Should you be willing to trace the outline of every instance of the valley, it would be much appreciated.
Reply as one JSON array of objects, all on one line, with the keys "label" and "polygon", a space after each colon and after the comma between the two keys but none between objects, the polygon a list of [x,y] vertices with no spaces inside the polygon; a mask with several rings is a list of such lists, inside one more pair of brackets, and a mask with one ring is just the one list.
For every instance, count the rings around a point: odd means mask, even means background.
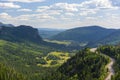
[{"label": "valley", "polygon": [[[73,32],[71,33],[72,30],[74,31],[74,29],[63,31],[58,33],[57,36],[62,35],[64,32],[65,34],[64,36],[69,36],[65,33],[68,32],[67,34],[72,35],[78,35],[83,37],[81,38],[74,36],[74,38],[73,39],[70,35],[69,38],[65,37],[65,38],[56,39],[51,36],[51,38],[41,37],[41,36],[36,28],[32,28],[31,26],[21,25],[16,27],[14,26],[10,27],[2,25],[0,29],[0,63],[3,67],[8,68],[8,72],[8,74],[12,74],[9,70],[12,70],[13,75],[18,75],[16,78],[24,80],[57,80],[90,80],[116,80],[116,78],[119,78],[119,62],[118,64],[119,58],[119,48],[116,44],[118,43],[113,44],[105,43],[107,44],[101,44],[101,46],[98,45],[100,40],[104,37],[109,35],[114,32],[114,30],[108,29],[108,30],[97,26],[80,28],[78,29],[77,27],[77,30],[81,30],[79,31],[81,32],[76,34],[76,30],[75,28],[75,33]],[[1,77],[0,78],[3,80],[8,78],[9,76],[3,71],[4,72],[0,72]],[[105,31],[109,32],[105,35],[103,35]],[[117,42],[119,38],[115,38]],[[95,49],[97,48],[92,48],[94,46],[99,48]],[[94,36],[91,39],[90,36]],[[96,39],[94,41],[94,38],[98,38]],[[98,33],[99,30],[99,34],[94,33]],[[110,44],[108,46],[105,45]],[[55,35],[52,36],[56,36],[56,33]],[[100,37],[95,37],[98,36]],[[13,78],[15,77],[10,77]],[[15,79],[10,79],[13,80]]]},{"label": "valley", "polygon": [[0,0],[0,80],[120,80],[120,0]]}]

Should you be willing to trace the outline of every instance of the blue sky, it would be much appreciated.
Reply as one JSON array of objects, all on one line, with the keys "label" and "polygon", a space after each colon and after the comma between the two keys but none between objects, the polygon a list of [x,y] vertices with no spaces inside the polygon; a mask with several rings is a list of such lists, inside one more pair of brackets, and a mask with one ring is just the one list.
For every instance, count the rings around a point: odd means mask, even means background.
[{"label": "blue sky", "polygon": [[30,25],[37,28],[57,28],[61,29],[66,28],[71,28],[83,26],[96,25],[102,26],[108,28],[120,28],[120,0],[0,0],[0,22],[6,23],[10,23],[15,25],[19,25],[23,24],[26,25]]}]

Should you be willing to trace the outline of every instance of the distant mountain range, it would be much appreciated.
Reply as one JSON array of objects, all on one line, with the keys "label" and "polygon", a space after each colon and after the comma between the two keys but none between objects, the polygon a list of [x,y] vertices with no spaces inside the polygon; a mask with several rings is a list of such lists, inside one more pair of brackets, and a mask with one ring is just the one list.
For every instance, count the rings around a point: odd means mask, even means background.
[{"label": "distant mountain range", "polygon": [[[47,39],[63,41],[66,40],[66,41],[70,41],[74,42],[78,44],[76,47],[78,47],[77,49],[79,48],[78,45],[82,43],[83,44],[87,44],[83,47],[87,46],[88,47],[94,47],[100,45],[112,44],[113,45],[120,43],[120,30],[118,29],[108,29],[98,26],[88,26],[75,28],[67,30],[51,29],[45,28],[41,28],[39,29],[33,28],[30,26],[23,25],[17,26],[15,26],[11,24],[6,24],[0,23],[0,39],[1,39],[14,42],[31,42],[39,44],[44,44],[48,46],[52,46],[60,48],[67,48],[67,47],[60,45],[58,45],[56,44],[43,41],[43,38],[47,38]],[[71,48],[73,48],[72,46]]]},{"label": "distant mountain range", "polygon": [[56,29],[44,28],[38,28],[39,33],[42,38],[50,38],[50,37],[55,35],[66,30],[62,29]]},{"label": "distant mountain range", "polygon": [[[12,42],[16,42],[20,43],[18,42],[23,43],[34,43],[39,45],[43,45],[44,47],[48,47],[59,50],[67,50],[80,49],[80,46],[76,45],[77,46],[68,46],[61,44],[52,43],[44,41],[42,37],[41,38],[41,34],[40,36],[38,30],[39,29],[33,28],[30,26],[23,25],[11,27],[9,26],[5,26],[7,25],[2,23],[2,26],[0,28],[0,39]],[[50,32],[50,29],[49,30]]]},{"label": "distant mountain range", "polygon": [[55,40],[59,40],[63,41],[64,40],[75,41],[81,43],[87,43],[89,47],[94,46],[106,44],[118,44],[120,41],[120,30],[114,29],[108,29],[98,26],[87,26],[85,27],[80,27],[67,30],[51,37],[49,39]]}]

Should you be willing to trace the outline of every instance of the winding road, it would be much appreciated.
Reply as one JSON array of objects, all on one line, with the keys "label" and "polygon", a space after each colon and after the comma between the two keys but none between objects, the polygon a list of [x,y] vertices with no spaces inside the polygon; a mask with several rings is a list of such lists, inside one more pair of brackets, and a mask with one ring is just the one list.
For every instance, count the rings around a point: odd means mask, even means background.
[{"label": "winding road", "polygon": [[105,80],[111,80],[111,78],[115,73],[113,67],[114,62],[115,64],[115,60],[113,58],[109,57],[110,59],[110,63],[105,67],[108,68],[109,71],[107,77],[106,76]]},{"label": "winding road", "polygon": [[[108,56],[110,58],[110,62],[106,65],[106,67],[108,70],[108,74],[105,79],[106,80],[111,80],[111,78],[115,73],[114,69],[113,68],[114,62],[115,64],[115,59],[114,59],[107,55],[103,54],[101,55]],[[95,52],[97,48],[93,48],[89,50],[92,52]]]}]

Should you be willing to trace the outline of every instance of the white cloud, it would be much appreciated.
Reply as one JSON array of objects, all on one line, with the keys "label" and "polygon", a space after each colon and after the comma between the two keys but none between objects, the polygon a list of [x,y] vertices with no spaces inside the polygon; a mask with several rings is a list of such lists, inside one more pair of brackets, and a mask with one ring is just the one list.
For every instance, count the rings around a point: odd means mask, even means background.
[{"label": "white cloud", "polygon": [[80,5],[78,4],[74,4],[62,3],[57,3],[55,4],[50,6],[51,9],[56,10],[62,10],[70,12],[77,12],[78,10],[78,8],[76,8]]},{"label": "white cloud", "polygon": [[7,14],[9,13],[0,13],[0,18],[3,19],[10,19],[13,18],[9,15]]},{"label": "white cloud", "polygon": [[58,11],[54,10],[49,10],[44,12],[43,13],[43,14],[47,14],[55,16],[57,15],[61,15],[61,11],[57,10]]},{"label": "white cloud", "polygon": [[94,17],[86,17],[86,19],[91,20],[98,20]]},{"label": "white cloud", "polygon": [[111,1],[109,0],[88,0],[90,1],[85,1],[81,3],[81,7],[92,8],[102,8],[111,9],[115,9],[119,7],[113,6],[113,5]]},{"label": "white cloud", "polygon": [[49,14],[56,13],[52,15],[57,15],[55,14],[60,15],[61,13],[61,15],[65,13],[67,14],[67,13],[73,13],[73,14],[69,14],[67,15],[72,16],[74,13],[74,15],[78,16],[76,15],[82,16],[86,16],[90,14],[90,15],[95,14],[97,14],[98,11],[105,10],[113,9],[117,9],[118,7],[112,5],[112,2],[108,0],[90,0],[86,1],[82,1],[84,2],[77,4],[79,3],[70,3],[72,4],[66,3],[56,3],[52,5],[48,6],[39,6],[36,11],[37,12],[43,13],[47,14],[45,13]]},{"label": "white cloud", "polygon": [[13,3],[0,3],[0,8],[20,8],[22,6],[16,5]]},{"label": "white cloud", "polygon": [[51,6],[39,6],[36,11],[36,12],[44,14],[55,15],[60,15],[62,11],[63,10],[56,10],[50,9],[54,6],[49,7]]},{"label": "white cloud", "polygon": [[[28,9],[24,9],[20,8],[16,10],[18,11],[30,11],[31,14],[27,14],[21,15],[21,13],[19,12],[20,14],[17,14],[17,18],[13,13],[13,16],[11,16],[6,13],[1,13],[0,16],[1,21],[3,18],[6,21],[12,21],[16,23],[14,24],[27,24],[38,27],[39,25],[44,27],[54,27],[58,26],[63,28],[65,27],[72,28],[70,27],[81,26],[92,25],[113,26],[113,25],[115,26],[120,25],[120,19],[118,19],[120,16],[111,15],[114,14],[119,14],[120,11],[118,9],[118,2],[116,7],[115,2],[113,6],[113,2],[114,0],[83,0],[83,2],[79,3],[55,3],[51,5],[47,6],[48,5],[43,6],[39,6],[34,12]],[[31,2],[35,2],[35,0],[31,0]],[[111,14],[109,15],[105,14],[107,13]],[[18,0],[16,0],[17,3]],[[29,1],[29,0],[26,1],[30,2]],[[22,2],[25,2],[26,0],[25,1]],[[19,1],[20,3],[20,0]],[[115,0],[116,1],[118,0]],[[7,10],[6,11],[7,13]]]},{"label": "white cloud", "polygon": [[18,9],[17,11],[29,12],[33,11],[30,9]]},{"label": "white cloud", "polygon": [[54,17],[47,14],[36,14],[38,15],[34,15],[36,19],[43,19],[50,20],[54,19]]},{"label": "white cloud", "polygon": [[51,7],[47,6],[39,6],[36,11],[37,12],[42,12],[47,10]]},{"label": "white cloud", "polygon": [[1,0],[3,1],[16,2],[20,2],[27,3],[38,2],[42,2],[46,0]]},{"label": "white cloud", "polygon": [[21,21],[19,20],[26,21],[31,20],[32,16],[28,15],[21,15],[14,18],[19,21]]},{"label": "white cloud", "polygon": [[55,4],[48,6],[39,6],[36,11],[37,12],[42,12],[49,11],[53,11],[56,12],[54,11],[58,12],[62,12],[60,11],[65,12],[77,12],[78,10],[78,8],[76,8],[80,5],[79,4],[75,4],[61,3],[55,3]]},{"label": "white cloud", "polygon": [[99,9],[82,9],[80,12],[80,16],[87,16],[91,14],[96,14],[98,10],[99,12]]},{"label": "white cloud", "polygon": [[23,20],[44,20],[42,19],[46,20],[50,20],[54,19],[54,17],[47,14],[30,14],[26,15],[21,15],[15,18],[17,19],[20,20],[18,19]]},{"label": "white cloud", "polygon": [[114,6],[116,6],[120,7],[120,0],[110,0]]},{"label": "white cloud", "polygon": [[32,14],[20,15],[16,17],[14,17],[10,15],[7,13],[0,13],[0,19],[6,20],[19,21],[17,22],[22,21],[28,21],[26,22],[33,21],[44,20],[44,21],[56,19],[54,17],[47,14]]},{"label": "white cloud", "polygon": [[72,13],[65,13],[65,15],[70,16],[74,16],[74,14]]},{"label": "white cloud", "polygon": [[[115,28],[119,28],[120,21],[119,17],[120,15],[115,14],[110,17],[112,15],[108,14],[107,15],[109,16],[102,18],[104,17],[99,16],[101,17],[93,17],[95,16],[91,17],[93,16],[86,17],[86,19],[80,19],[78,22],[77,18],[72,20],[71,18],[70,20],[70,17],[67,18],[63,16],[62,19],[62,21],[59,20],[61,19],[56,18],[58,19],[54,19],[54,17],[47,14],[33,14],[29,15],[31,14],[25,15],[21,15],[17,17],[13,17],[9,15],[6,13],[0,13],[0,17],[1,21],[3,18],[5,22],[6,20],[8,23],[17,24],[15,25],[20,25],[21,23],[26,25],[30,25],[36,27],[41,27],[39,26],[53,28],[53,27],[56,28],[72,28],[78,26],[83,26],[96,25],[105,26],[109,28],[115,26],[117,27]],[[66,14],[68,14],[67,12]],[[47,20],[47,24],[46,22]]]}]

